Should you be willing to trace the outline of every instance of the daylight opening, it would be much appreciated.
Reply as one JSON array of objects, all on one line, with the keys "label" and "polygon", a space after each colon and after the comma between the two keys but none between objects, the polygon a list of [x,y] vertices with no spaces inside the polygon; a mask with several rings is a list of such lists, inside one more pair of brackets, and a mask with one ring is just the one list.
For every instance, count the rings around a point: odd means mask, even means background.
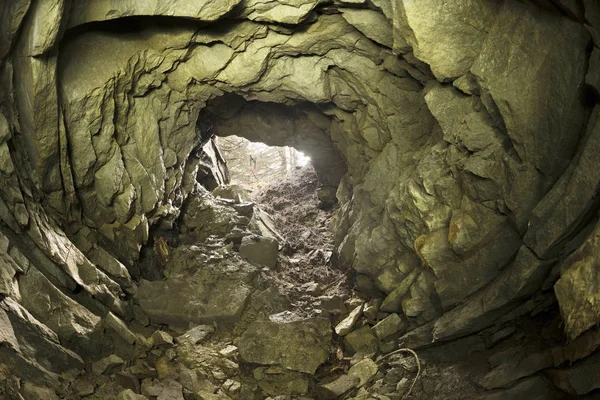
[{"label": "daylight opening", "polygon": [[260,142],[253,142],[239,136],[218,137],[218,145],[227,163],[231,184],[239,185],[251,192],[262,188],[274,182],[282,180],[297,170],[309,164],[312,160],[303,153],[291,147],[269,146]]}]

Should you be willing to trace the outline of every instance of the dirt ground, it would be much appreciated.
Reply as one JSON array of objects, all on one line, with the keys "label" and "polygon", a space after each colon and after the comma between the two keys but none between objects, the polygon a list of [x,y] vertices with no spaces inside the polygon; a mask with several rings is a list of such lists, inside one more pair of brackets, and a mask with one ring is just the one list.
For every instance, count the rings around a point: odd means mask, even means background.
[{"label": "dirt ground", "polygon": [[334,246],[331,230],[332,217],[337,210],[337,206],[326,210],[319,208],[319,201],[316,194],[319,183],[314,169],[310,164],[299,169],[281,181],[270,185],[253,194],[253,200],[272,217],[276,227],[285,241],[282,245],[278,266],[275,270],[269,271],[269,278],[277,284],[281,292],[286,294],[293,302],[294,311],[305,316],[313,315],[319,304],[320,300],[326,297],[337,296],[346,301],[352,294],[351,283],[347,273],[334,267],[330,261]]}]

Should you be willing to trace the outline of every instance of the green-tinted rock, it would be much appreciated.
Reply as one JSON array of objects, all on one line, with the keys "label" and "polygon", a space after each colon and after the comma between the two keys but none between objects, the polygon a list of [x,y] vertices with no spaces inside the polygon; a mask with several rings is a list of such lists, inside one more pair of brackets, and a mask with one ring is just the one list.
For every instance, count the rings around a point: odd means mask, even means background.
[{"label": "green-tinted rock", "polygon": [[317,367],[328,359],[331,343],[331,328],[328,319],[313,318],[305,320],[283,323],[268,321],[254,321],[243,334],[238,344],[240,356],[244,361],[253,363],[279,365],[292,370],[312,374],[316,371]]}]

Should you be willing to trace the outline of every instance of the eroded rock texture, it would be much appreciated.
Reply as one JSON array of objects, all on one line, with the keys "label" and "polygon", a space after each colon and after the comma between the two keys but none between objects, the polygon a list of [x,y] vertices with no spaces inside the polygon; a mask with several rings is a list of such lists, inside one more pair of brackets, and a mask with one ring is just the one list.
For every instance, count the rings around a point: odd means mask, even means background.
[{"label": "eroded rock texture", "polygon": [[[113,1],[15,0],[0,4],[0,346],[3,355],[0,375],[17,375],[25,382],[54,389],[89,360],[98,359],[137,341],[122,322],[137,318],[187,327],[188,323],[230,322],[240,315],[254,290],[255,268],[227,252],[214,255],[219,261],[189,282],[184,271],[201,252],[189,238],[210,245],[211,234],[240,241],[239,232],[256,223],[213,200],[196,200],[206,194],[198,183],[217,185],[227,179],[218,149],[210,135],[239,135],[274,145],[294,145],[312,157],[322,185],[336,188],[340,206],[334,226],[339,265],[353,268],[358,290],[382,300],[381,310],[406,320],[407,340],[423,345],[467,335],[523,314],[522,305],[538,297],[557,299],[569,340],[589,335],[600,320],[597,252],[600,124],[597,102],[600,89],[600,9],[595,1],[408,0],[160,1]],[[180,228],[186,245],[159,262],[162,270],[150,269],[143,248],[161,246],[153,241],[152,230]],[[556,387],[581,395],[600,386],[599,380],[583,389],[564,383],[595,360],[555,373]],[[534,391],[538,380],[519,383]],[[540,369],[564,365],[565,357]]]}]

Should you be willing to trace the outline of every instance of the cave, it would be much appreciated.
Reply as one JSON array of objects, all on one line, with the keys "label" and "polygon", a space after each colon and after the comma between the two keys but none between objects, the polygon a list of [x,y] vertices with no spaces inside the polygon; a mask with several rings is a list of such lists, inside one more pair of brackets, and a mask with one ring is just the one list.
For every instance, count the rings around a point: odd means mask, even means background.
[{"label": "cave", "polygon": [[[0,399],[176,400],[219,399],[591,399],[600,397],[600,307],[599,214],[600,199],[600,3],[596,0],[200,0],[144,0],[121,2],[102,0],[10,0],[0,4]],[[234,136],[271,146],[290,146],[310,157],[312,166],[298,170],[301,180],[279,179],[258,198],[249,199],[233,185],[220,141]]]}]

